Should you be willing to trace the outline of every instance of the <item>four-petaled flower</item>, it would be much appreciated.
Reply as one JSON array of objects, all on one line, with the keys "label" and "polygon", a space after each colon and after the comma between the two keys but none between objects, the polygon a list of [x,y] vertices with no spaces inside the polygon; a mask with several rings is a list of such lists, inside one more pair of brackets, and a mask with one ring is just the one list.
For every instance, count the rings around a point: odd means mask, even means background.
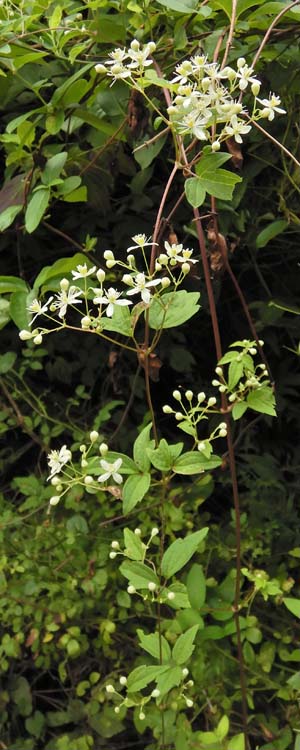
[{"label": "four-petaled flower", "polygon": [[152,246],[152,244],[158,245],[157,244],[159,243],[152,243],[151,237],[147,238],[145,234],[137,234],[132,237],[132,241],[133,240],[135,244],[134,245],[127,248],[127,253],[131,252],[132,250],[145,248],[143,247],[147,246]]},{"label": "four-petaled flower", "polygon": [[191,258],[193,251],[188,249],[183,249],[183,244],[171,244],[167,241],[165,241],[164,246],[167,252],[167,254],[170,259],[170,264],[175,266],[176,262],[182,263],[188,262],[193,264],[199,262],[196,260]]},{"label": "four-petaled flower", "polygon": [[262,99],[257,98],[258,102],[263,105],[264,109],[260,113],[263,117],[267,117],[268,120],[271,121],[273,120],[276,112],[280,114],[284,114],[287,112],[278,106],[282,103],[280,97],[274,94],[270,95],[269,99]]},{"label": "four-petaled flower", "polygon": [[118,458],[115,462],[111,463],[103,459],[100,462],[101,468],[104,469],[104,473],[99,476],[98,479],[99,482],[104,482],[111,478],[118,484],[121,484],[123,480],[122,475],[118,471],[122,464],[122,459]]},{"label": "four-petaled flower", "polygon": [[62,467],[70,461],[72,457],[72,454],[65,444],[59,451],[53,450],[48,454],[47,458],[48,464],[51,470],[51,472],[48,479],[50,479],[61,471]]},{"label": "four-petaled flower", "polygon": [[74,280],[81,278],[85,278],[88,276],[92,275],[96,270],[96,266],[92,266],[91,268],[88,268],[86,263],[82,265],[77,265],[76,270],[71,272]]},{"label": "four-petaled flower", "polygon": [[47,312],[48,310],[49,305],[54,297],[50,297],[47,302],[44,305],[36,299],[33,300],[31,304],[27,308],[29,312],[31,312],[35,313],[34,317],[30,320],[29,326],[31,326],[37,317],[42,314]]},{"label": "four-petaled flower", "polygon": [[74,286],[70,286],[67,291],[63,290],[55,296],[54,302],[52,303],[51,308],[60,310],[58,314],[61,319],[66,315],[68,305],[77,304],[82,304],[82,300],[78,298],[84,293],[78,287]]},{"label": "four-petaled flower", "polygon": [[161,279],[155,279],[147,282],[146,278],[144,273],[139,273],[134,277],[134,281],[135,287],[126,292],[128,296],[133,295],[140,293],[143,301],[146,305],[150,303],[151,296],[149,288],[153,287],[161,283]]},{"label": "four-petaled flower", "polygon": [[240,143],[244,142],[242,140],[241,134],[247,134],[251,129],[251,125],[245,125],[242,121],[238,119],[236,115],[233,115],[230,121],[230,125],[226,125],[224,129],[226,133],[234,138],[236,142]]},{"label": "four-petaled flower", "polygon": [[[104,295],[100,296],[96,296],[93,300],[94,304],[107,305],[106,313],[107,317],[112,317],[114,312],[114,305],[120,306],[124,306],[133,304],[129,300],[123,299],[119,299],[122,293],[113,288],[111,286]],[[101,290],[94,289],[94,292],[103,291]]]}]

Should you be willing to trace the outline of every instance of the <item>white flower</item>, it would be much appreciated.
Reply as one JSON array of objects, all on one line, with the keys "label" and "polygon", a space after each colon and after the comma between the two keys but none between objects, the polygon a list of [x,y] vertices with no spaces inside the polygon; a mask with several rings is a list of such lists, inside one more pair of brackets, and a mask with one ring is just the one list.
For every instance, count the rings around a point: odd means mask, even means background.
[{"label": "white flower", "polygon": [[59,294],[55,295],[54,301],[51,306],[51,309],[59,309],[59,317],[62,318],[66,315],[68,305],[76,304],[80,304],[83,302],[78,298],[84,293],[78,287],[74,286],[70,286],[68,291],[62,290]]},{"label": "white flower", "polygon": [[128,59],[128,54],[125,49],[126,48],[120,49],[122,48],[117,48],[108,54],[111,59],[106,60],[105,63],[107,65],[113,65],[116,63],[122,63],[123,65],[124,60]]},{"label": "white flower", "polygon": [[99,476],[98,479],[99,482],[104,482],[112,477],[117,484],[121,484],[123,480],[122,476],[118,472],[122,464],[122,459],[118,458],[115,462],[111,463],[103,459],[100,462],[101,468],[104,469],[104,473]]},{"label": "white flower", "polygon": [[[134,245],[127,248],[127,253],[131,252],[132,250],[144,248],[146,246],[152,246],[152,241],[150,236],[147,240],[147,238],[145,234],[137,234],[132,237],[132,241],[133,240],[135,244]],[[156,245],[159,243],[153,243]]]},{"label": "white flower", "polygon": [[149,288],[157,285],[161,283],[161,279],[157,279],[147,282],[146,278],[144,273],[138,273],[134,278],[134,284],[135,284],[134,288],[127,291],[127,296],[134,295],[140,293],[143,301],[146,305],[150,303],[151,296]]},{"label": "white flower", "polygon": [[77,270],[71,272],[74,280],[81,278],[85,278],[88,276],[92,275],[96,270],[96,266],[92,266],[92,267],[88,269],[87,264],[82,264],[84,265],[80,265],[76,266]]},{"label": "white flower", "polygon": [[280,114],[284,114],[287,112],[278,106],[282,103],[280,97],[274,94],[270,94],[270,98],[261,100],[258,97],[257,100],[258,102],[263,105],[264,109],[260,112],[261,116],[266,117],[271,122],[274,118],[274,113],[276,112]]},{"label": "white flower", "polygon": [[36,299],[34,299],[32,303],[27,308],[29,312],[31,312],[36,313],[32,319],[31,320],[29,324],[31,326],[37,317],[42,314],[48,311],[49,304],[50,304],[53,298],[54,297],[50,297],[48,301],[44,305]]},{"label": "white flower", "polygon": [[95,305],[96,304],[103,305],[103,304],[108,306],[106,311],[107,317],[112,317],[114,312],[114,305],[120,306],[124,306],[132,304],[130,301],[123,299],[119,299],[121,293],[114,289],[115,288],[110,287],[104,296],[101,290],[94,289],[94,292],[98,292],[102,293],[102,296],[96,296],[93,301]]},{"label": "white flower", "polygon": [[114,63],[111,68],[109,72],[108,70],[108,75],[114,78],[113,84],[116,79],[123,79],[127,78],[131,76],[131,71],[121,63]]},{"label": "white flower", "polygon": [[244,142],[242,140],[241,134],[247,134],[251,129],[251,125],[246,125],[240,120],[238,120],[237,115],[233,115],[230,121],[230,125],[225,126],[224,130],[228,135],[233,136],[236,142],[240,143]]},{"label": "white flower", "polygon": [[[254,69],[246,64],[242,65],[239,66],[239,60],[238,63],[238,69],[237,76],[240,80],[239,81],[239,87],[241,91],[244,91],[247,87],[249,83],[249,82],[254,83],[256,83],[257,79],[251,75],[255,70]],[[244,61],[245,60],[242,58],[239,59]]]},{"label": "white flower", "polygon": [[60,473],[62,467],[70,461],[72,457],[72,454],[65,444],[59,451],[53,450],[48,454],[47,458],[49,467],[52,470],[48,478],[49,480],[56,474]]},{"label": "white flower", "polygon": [[176,262],[183,263],[188,261],[193,264],[199,262],[191,258],[193,251],[188,249],[183,249],[183,244],[174,244],[170,245],[168,241],[165,241],[164,246],[167,252],[168,257],[171,259],[171,265],[175,265]]},{"label": "white flower", "polygon": [[152,64],[152,60],[147,57],[152,54],[156,47],[155,42],[149,42],[140,49],[140,44],[135,38],[131,43],[128,53],[132,61],[128,67],[133,69],[146,67]]}]

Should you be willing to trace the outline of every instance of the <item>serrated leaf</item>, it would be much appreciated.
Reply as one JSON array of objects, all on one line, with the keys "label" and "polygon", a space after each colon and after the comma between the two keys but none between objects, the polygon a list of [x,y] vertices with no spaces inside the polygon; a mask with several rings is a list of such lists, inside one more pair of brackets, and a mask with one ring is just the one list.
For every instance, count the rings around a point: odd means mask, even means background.
[{"label": "serrated leaf", "polygon": [[276,416],[275,401],[275,396],[270,386],[264,386],[249,393],[247,397],[247,405],[254,410],[260,413],[266,414],[272,416]]},{"label": "serrated leaf", "polygon": [[172,468],[175,473],[185,475],[186,476],[204,472],[216,468],[221,465],[222,461],[220,457],[213,455],[206,459],[203,454],[197,451],[190,451],[180,456],[173,464]]},{"label": "serrated leaf", "polygon": [[30,199],[26,209],[25,218],[25,225],[27,233],[32,233],[37,227],[41,221],[44,214],[47,208],[49,202],[50,196],[50,187],[43,187],[35,192]]},{"label": "serrated leaf", "polygon": [[234,421],[236,421],[241,418],[246,411],[248,407],[247,403],[243,401],[234,404],[232,411],[232,416]]},{"label": "serrated leaf", "polygon": [[142,665],[132,671],[129,675],[127,681],[127,692],[137,692],[143,689],[149,684],[155,680],[167,670],[170,668],[166,665],[158,665],[154,666]]},{"label": "serrated leaf", "polygon": [[161,564],[161,569],[162,575],[168,579],[169,578],[185,566],[185,565],[191,558],[198,548],[200,543],[204,540],[208,532],[208,527],[206,527],[184,538],[180,538],[175,541],[171,545],[166,551],[163,556]]},{"label": "serrated leaf", "polygon": [[161,675],[159,675],[156,681],[157,682],[157,686],[162,696],[167,694],[173,687],[177,686],[181,683],[182,679],[182,668],[178,666],[172,667],[166,667]]},{"label": "serrated leaf", "polygon": [[181,325],[188,320],[199,310],[200,306],[197,304],[200,296],[199,292],[187,292],[185,289],[180,291],[167,293],[158,298],[154,298],[149,309],[149,324],[151,328],[157,330],[169,328]]},{"label": "serrated leaf", "polygon": [[180,635],[175,644],[172,653],[172,659],[179,665],[186,664],[193,652],[195,647],[194,645],[194,640],[197,632],[199,628],[199,625],[194,625],[181,635]]},{"label": "serrated leaf", "polygon": [[123,512],[125,516],[143,499],[149,488],[151,479],[151,475],[147,473],[141,474],[131,474],[125,482],[123,490]]},{"label": "serrated leaf", "polygon": [[141,589],[145,588],[148,589],[148,583],[153,582],[159,585],[159,580],[153,569],[144,564],[139,562],[135,562],[125,561],[120,567],[120,571],[123,576],[128,579],[133,586],[137,589]]},{"label": "serrated leaf", "polygon": [[171,470],[174,462],[180,454],[183,448],[183,443],[179,443],[174,445],[169,445],[165,439],[162,439],[156,449],[148,449],[148,455],[150,459],[153,466],[157,469],[161,471],[167,471]]},{"label": "serrated leaf", "polygon": [[171,655],[171,650],[168,642],[165,637],[156,632],[151,634],[147,635],[140,629],[137,629],[137,633],[140,643],[141,647],[148,653],[158,660],[162,659],[162,663],[170,661]]},{"label": "serrated leaf", "polygon": [[114,313],[112,318],[106,318],[101,320],[102,327],[104,331],[111,331],[119,333],[127,337],[131,337],[132,331],[131,322],[131,318],[129,310],[127,306],[115,306]]}]

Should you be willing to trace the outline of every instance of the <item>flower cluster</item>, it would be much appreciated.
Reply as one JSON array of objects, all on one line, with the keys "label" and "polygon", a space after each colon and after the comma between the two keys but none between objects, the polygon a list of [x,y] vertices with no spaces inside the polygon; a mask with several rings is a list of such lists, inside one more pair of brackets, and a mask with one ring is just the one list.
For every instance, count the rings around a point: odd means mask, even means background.
[{"label": "flower cluster", "polygon": [[[116,266],[127,272],[121,277],[126,289],[121,291],[112,286],[105,285],[106,279],[106,273],[104,269],[96,269],[96,266],[89,267],[86,263],[78,266],[71,272],[73,281],[81,283],[81,286],[77,286],[66,278],[61,279],[59,292],[53,295],[45,302],[35,299],[30,303],[28,310],[33,316],[29,325],[29,330],[23,330],[19,333],[21,340],[32,340],[34,344],[40,345],[45,334],[57,329],[57,321],[62,328],[67,325],[66,318],[69,307],[81,315],[81,329],[101,333],[105,327],[105,319],[111,319],[119,307],[127,308],[133,305],[132,297],[138,297],[137,302],[141,301],[148,307],[152,302],[154,295],[159,296],[172,284],[176,290],[196,260],[192,258],[192,250],[186,249],[180,244],[171,245],[166,241],[164,245],[166,252],[160,255],[155,264],[154,273],[150,272],[149,265],[146,255],[145,248],[154,244],[143,234],[139,234],[132,237],[134,244],[127,249],[127,263],[116,259],[112,250],[104,251],[104,259],[108,270]],[[50,322],[55,323],[55,328],[31,328],[38,316],[45,316]],[[140,259],[131,254],[134,250],[139,250],[145,270],[140,272],[139,267]],[[173,265],[179,265],[181,271],[175,277],[172,272]],[[98,286],[93,286],[93,276],[97,278]],[[157,273],[164,270],[164,275],[157,278]],[[58,315],[59,321],[55,320],[54,315]]]},{"label": "flower cluster", "polygon": [[166,414],[173,414],[178,423],[179,428],[194,438],[198,450],[202,453],[205,458],[209,458],[212,453],[212,443],[215,439],[227,437],[227,426],[225,421],[221,422],[211,433],[209,437],[204,440],[200,439],[198,435],[198,424],[203,420],[207,420],[207,414],[219,413],[216,408],[217,400],[214,396],[208,398],[204,392],[199,392],[195,398],[193,390],[188,390],[183,394],[177,389],[173,391],[173,397],[180,405],[180,411],[168,405],[163,406],[163,412]]},{"label": "flower cluster", "polygon": [[[258,99],[261,83],[254,74],[254,70],[242,56],[237,61],[237,69],[227,66],[223,68],[216,62],[209,62],[205,55],[198,54],[177,64],[174,77],[170,82],[171,93],[177,89],[171,104],[167,109],[171,125],[179,135],[193,137],[201,141],[210,141],[213,151],[219,150],[221,142],[232,136],[237,143],[242,143],[243,138],[251,129],[251,122],[264,118],[272,121],[276,113],[282,114],[286,111],[280,107],[281,101],[277,95],[271,93],[269,99]],[[94,67],[98,73],[103,73],[113,78],[113,82],[118,79],[127,79],[133,84],[139,87],[139,83],[134,80],[134,76],[141,78],[146,68],[152,63],[151,57],[156,45],[152,42],[142,45],[134,38],[128,50],[119,48],[110,53],[110,58],[103,64],[98,64]],[[250,86],[254,100],[252,113],[248,123],[244,121],[248,114],[241,102],[241,96]]]},{"label": "flower cluster", "polygon": [[[257,345],[256,341],[245,340],[234,343],[235,350],[229,351],[220,361],[215,369],[216,374],[218,378],[213,378],[212,385],[218,388],[219,392],[227,395],[230,404],[244,401],[249,393],[270,385],[266,364],[260,363],[255,365],[253,359],[257,354]],[[229,365],[227,378],[224,371],[224,365]],[[258,343],[262,347],[264,343],[261,339]]]},{"label": "flower cluster", "polygon": [[[96,493],[99,489],[99,482],[101,486],[100,489],[110,491],[115,488],[106,484],[111,481],[118,486],[124,481],[120,470],[124,459],[120,457],[113,461],[107,461],[108,447],[105,443],[101,443],[99,447],[100,459],[98,464],[96,460],[96,456],[91,456],[93,448],[99,439],[99,434],[96,430],[92,430],[89,436],[89,445],[82,444],[80,447],[81,458],[80,463],[80,469],[74,465],[72,453],[65,444],[58,450],[51,450],[47,457],[50,473],[48,477],[57,494],[53,495],[50,499],[50,506],[54,506],[58,504],[62,498],[70,489],[76,485],[80,485],[90,492]],[[92,469],[93,475],[86,472]],[[120,494],[118,491],[112,494]]]},{"label": "flower cluster", "polygon": [[109,59],[105,60],[103,65],[101,62],[95,65],[96,73],[105,74],[113,78],[113,82],[118,79],[131,79],[135,76],[139,77],[143,74],[144,68],[152,64],[151,56],[156,48],[156,44],[151,41],[143,45],[136,39],[133,39],[128,50],[117,48],[109,54]]},{"label": "flower cluster", "polygon": [[[251,84],[251,91],[254,98],[253,109],[250,120],[254,120],[266,117],[270,120],[274,118],[274,112],[285,113],[280,107],[280,98],[272,94],[269,99],[260,100],[256,98],[260,90],[261,82],[253,75],[255,70],[247,65],[244,58],[238,58],[236,70],[228,66],[223,69],[215,62],[210,64],[205,56],[197,55],[184,61],[176,67],[176,73],[173,83],[178,83],[178,89],[175,97],[168,109],[169,116],[177,132],[182,135],[191,135],[202,141],[211,141],[213,150],[217,152],[222,141],[229,137],[233,137],[237,143],[242,143],[242,136],[246,135],[251,129],[251,124],[245,122],[244,118],[247,113],[240,100],[242,94]],[[263,110],[257,109],[257,102],[263,105]]]},{"label": "flower cluster", "polygon": [[[146,717],[145,711],[145,707],[152,699],[156,699],[157,705],[161,703],[161,691],[157,686],[147,695],[138,694],[137,690],[134,694],[131,690],[125,698],[121,691],[129,686],[131,676],[121,675],[119,678],[119,685],[117,690],[112,683],[106,684],[106,692],[108,697],[116,704],[114,708],[115,713],[118,714],[124,709],[131,708],[135,706],[139,709],[138,715],[139,721],[144,721]],[[195,702],[185,694],[187,691],[194,687],[194,681],[191,679],[187,679],[189,672],[188,668],[184,667],[181,670],[181,680],[176,691],[176,700],[180,700],[184,702],[187,708],[192,708]],[[153,681],[157,679],[153,676]],[[166,700],[165,695],[163,700]]]}]

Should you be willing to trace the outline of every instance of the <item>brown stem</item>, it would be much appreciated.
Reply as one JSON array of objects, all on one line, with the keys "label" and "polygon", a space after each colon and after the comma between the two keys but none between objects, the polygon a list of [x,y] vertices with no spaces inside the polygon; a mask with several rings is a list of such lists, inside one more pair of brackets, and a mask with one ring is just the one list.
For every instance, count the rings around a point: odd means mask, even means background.
[{"label": "brown stem", "polygon": [[252,67],[254,68],[260,56],[262,51],[268,40],[271,34],[279,19],[286,13],[294,6],[298,4],[300,0],[293,0],[289,5],[284,7],[278,14],[274,19],[270,25],[264,37],[254,58],[252,63]]},{"label": "brown stem", "polygon": [[236,19],[237,5],[237,0],[232,0],[232,11],[231,18],[230,27],[225,50],[221,66],[221,70],[225,67],[233,38]]},{"label": "brown stem", "polygon": [[79,174],[81,175],[83,174],[90,169],[97,160],[106,150],[109,145],[114,142],[114,141],[116,137],[123,129],[127,121],[126,117],[122,122],[118,128],[100,149],[97,150],[94,156],[90,162],[84,167],[82,169]]},{"label": "brown stem", "polygon": [[[296,165],[296,166],[300,167],[300,163],[292,153],[282,144],[274,137],[260,125],[256,122],[255,121],[251,121],[254,126],[259,130],[270,140],[285,153],[291,158]],[[250,116],[245,115],[245,117],[249,120],[251,120]]]},{"label": "brown stem", "polygon": [[156,244],[159,232],[162,215],[163,210],[170,188],[176,173],[178,170],[178,165],[179,164],[175,163],[166,185],[164,191],[160,204],[156,219],[153,235],[153,242],[151,251],[150,266],[150,275],[153,274],[155,266],[155,260],[157,252],[156,248]]},{"label": "brown stem", "polygon": [[0,386],[7,400],[11,406],[16,416],[18,426],[20,427],[22,431],[26,433],[32,440],[34,442],[45,452],[47,449],[39,437],[36,433],[26,426],[25,418],[21,412],[17,404],[11,395],[3,379],[0,377]]},{"label": "brown stem", "polygon": [[67,234],[61,230],[48,223],[47,221],[43,221],[43,225],[52,232],[57,235],[63,238],[67,242],[71,244],[87,257],[92,257],[94,264],[99,268],[103,268],[96,258],[92,256],[90,252],[86,251],[84,247],[78,242]]}]

